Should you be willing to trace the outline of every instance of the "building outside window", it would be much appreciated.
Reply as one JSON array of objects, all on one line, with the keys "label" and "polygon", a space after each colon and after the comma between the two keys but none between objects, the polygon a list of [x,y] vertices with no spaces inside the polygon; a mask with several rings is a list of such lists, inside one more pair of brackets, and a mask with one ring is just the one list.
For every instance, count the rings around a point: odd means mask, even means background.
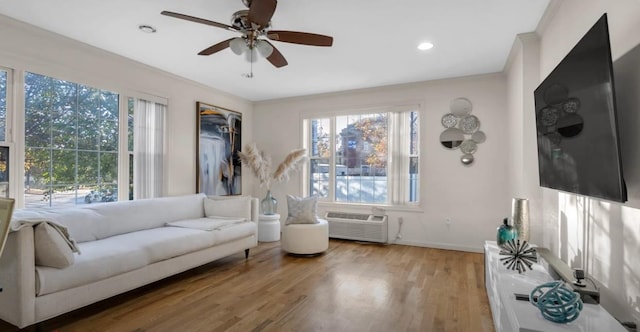
[{"label": "building outside window", "polygon": [[371,204],[395,204],[399,205],[416,204],[419,200],[419,113],[416,106],[407,110],[397,111],[383,111],[322,117],[314,117],[304,120],[305,136],[304,146],[310,151],[310,161],[307,174],[305,174],[305,189],[308,195],[317,195],[323,200],[331,202]]}]

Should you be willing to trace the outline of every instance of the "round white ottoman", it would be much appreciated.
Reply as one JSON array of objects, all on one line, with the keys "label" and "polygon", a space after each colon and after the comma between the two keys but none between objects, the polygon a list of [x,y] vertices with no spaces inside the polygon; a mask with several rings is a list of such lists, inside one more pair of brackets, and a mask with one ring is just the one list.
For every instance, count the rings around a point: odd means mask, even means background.
[{"label": "round white ottoman", "polygon": [[329,232],[328,221],[319,218],[319,223],[315,224],[293,224],[285,225],[282,230],[281,248],[288,253],[297,254],[316,254],[321,253],[327,250],[329,245]]}]

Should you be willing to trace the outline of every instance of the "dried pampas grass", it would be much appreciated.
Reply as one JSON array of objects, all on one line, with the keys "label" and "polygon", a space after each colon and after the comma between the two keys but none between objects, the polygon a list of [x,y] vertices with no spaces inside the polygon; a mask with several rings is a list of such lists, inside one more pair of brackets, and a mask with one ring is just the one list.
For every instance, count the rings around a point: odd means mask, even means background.
[{"label": "dried pampas grass", "polygon": [[291,152],[285,159],[277,168],[273,176],[274,179],[279,182],[285,181],[289,179],[289,174],[292,170],[296,169],[301,162],[306,160],[306,149],[298,149]]},{"label": "dried pampas grass", "polygon": [[298,149],[294,150],[287,155],[282,163],[278,165],[276,171],[272,174],[270,173],[271,169],[271,158],[257,148],[255,143],[246,145],[244,151],[240,151],[239,155],[241,162],[252,170],[254,174],[260,181],[260,185],[270,188],[271,180],[278,182],[287,181],[291,172],[297,169],[299,165],[307,159],[306,154],[306,149]]}]

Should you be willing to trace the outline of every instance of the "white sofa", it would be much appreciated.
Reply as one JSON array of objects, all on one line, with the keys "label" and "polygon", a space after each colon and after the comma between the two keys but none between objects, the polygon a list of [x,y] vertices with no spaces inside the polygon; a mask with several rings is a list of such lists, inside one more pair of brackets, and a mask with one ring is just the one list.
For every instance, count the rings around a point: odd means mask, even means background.
[{"label": "white sofa", "polygon": [[64,269],[35,265],[34,226],[23,227],[9,235],[4,252],[0,260],[0,287],[4,288],[0,295],[0,318],[21,328],[59,315],[232,254],[244,251],[247,256],[249,249],[257,245],[258,199],[248,197],[250,211],[238,211],[241,215],[250,216],[250,221],[238,222],[213,230],[166,226],[168,222],[183,221],[194,223],[211,221],[205,218],[205,204],[212,202],[203,194],[89,205],[75,208],[58,209],[18,210],[14,213],[14,222],[23,219],[46,219],[67,227],[70,234],[77,244],[80,254],[73,254],[73,263]]}]

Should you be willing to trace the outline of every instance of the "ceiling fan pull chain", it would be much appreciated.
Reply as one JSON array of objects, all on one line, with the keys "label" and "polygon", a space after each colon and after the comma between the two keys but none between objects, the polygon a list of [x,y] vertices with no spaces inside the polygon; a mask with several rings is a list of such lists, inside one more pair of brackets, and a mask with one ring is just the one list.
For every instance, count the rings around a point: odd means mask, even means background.
[{"label": "ceiling fan pull chain", "polygon": [[251,55],[250,70],[250,74],[249,78],[253,78],[253,57],[254,53],[252,49],[251,51]]},{"label": "ceiling fan pull chain", "polygon": [[250,73],[242,75],[246,78],[253,78],[253,53],[251,49],[249,49],[250,55]]}]

